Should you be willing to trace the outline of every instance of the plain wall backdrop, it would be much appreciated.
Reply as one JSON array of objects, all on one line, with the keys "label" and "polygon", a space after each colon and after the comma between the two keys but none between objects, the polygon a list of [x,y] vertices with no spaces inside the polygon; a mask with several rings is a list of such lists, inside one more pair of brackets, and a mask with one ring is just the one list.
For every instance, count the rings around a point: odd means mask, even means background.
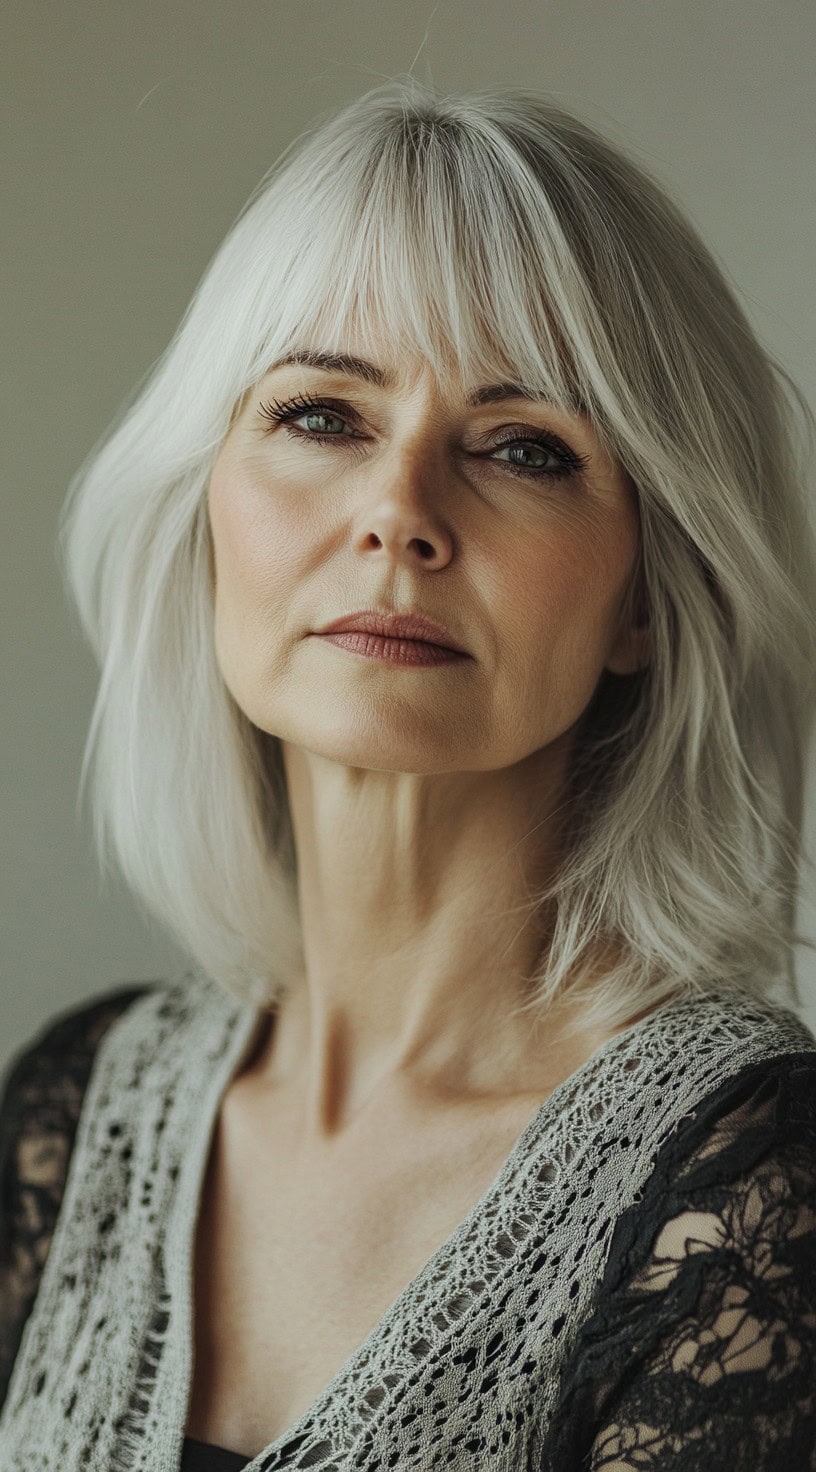
[{"label": "plain wall backdrop", "polygon": [[[478,0],[338,0],[294,6],[274,0],[71,1],[5,0],[2,30],[2,392],[2,535],[0,543],[2,670],[2,885],[0,889],[0,1068],[50,1017],[108,989],[179,972],[189,959],[139,907],[122,881],[101,884],[92,845],[88,807],[76,815],[79,774],[97,680],[97,668],[62,589],[55,553],[57,519],[69,479],[129,393],[164,349],[205,268],[254,186],[282,148],[326,110],[336,110],[383,79],[407,71],[445,91],[524,85],[545,91],[645,163],[692,218],[729,276],[760,338],[815,403],[816,311],[814,280],[816,118],[812,77],[816,24],[814,0]],[[800,945],[796,962],[805,1020],[816,1030],[816,955]],[[813,880],[803,875],[797,928],[816,939]],[[805,843],[816,849],[812,756]]]}]

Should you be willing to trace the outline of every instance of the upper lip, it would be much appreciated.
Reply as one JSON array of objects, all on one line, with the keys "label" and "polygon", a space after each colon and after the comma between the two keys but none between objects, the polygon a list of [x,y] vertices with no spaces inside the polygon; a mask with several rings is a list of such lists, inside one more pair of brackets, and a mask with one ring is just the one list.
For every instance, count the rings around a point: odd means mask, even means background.
[{"label": "upper lip", "polygon": [[343,616],[316,631],[320,633],[338,632],[344,630],[356,630],[394,638],[413,639],[438,645],[464,654],[468,653],[447,629],[418,614],[397,614],[387,611],[370,609]]}]

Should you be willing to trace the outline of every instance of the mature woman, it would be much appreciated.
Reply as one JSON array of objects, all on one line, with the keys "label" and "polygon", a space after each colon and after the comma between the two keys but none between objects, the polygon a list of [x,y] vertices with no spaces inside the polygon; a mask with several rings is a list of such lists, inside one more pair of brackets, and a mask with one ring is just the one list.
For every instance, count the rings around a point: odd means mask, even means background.
[{"label": "mature woman", "polygon": [[806,1469],[816,1464],[816,1038],[773,989],[792,974],[804,759],[813,722],[814,547],[790,409],[805,398],[759,344],[723,275],[689,223],[644,170],[546,97],[518,91],[443,97],[411,80],[386,83],[300,139],[263,182],[213,260],[169,350],[73,481],[62,529],[68,583],[103,671],[81,779],[93,756],[95,838],[196,962],[184,976],[113,991],[53,1020],[13,1061],[3,1097],[2,1472],[172,1472],[288,1469]]}]

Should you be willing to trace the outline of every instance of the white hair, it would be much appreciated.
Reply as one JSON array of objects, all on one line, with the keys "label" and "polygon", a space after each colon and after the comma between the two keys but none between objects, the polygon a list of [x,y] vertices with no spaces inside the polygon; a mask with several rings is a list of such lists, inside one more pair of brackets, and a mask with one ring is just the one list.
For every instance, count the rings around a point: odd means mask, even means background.
[{"label": "white hair", "polygon": [[[507,371],[569,411],[580,410],[637,489],[641,541],[627,606],[650,625],[650,663],[630,676],[605,671],[581,720],[563,813],[563,853],[554,877],[521,908],[541,923],[542,953],[523,1008],[540,1017],[568,982],[594,1022],[613,1028],[677,991],[723,986],[764,994],[783,976],[797,1002],[793,944],[816,945],[794,931],[807,745],[813,723],[816,548],[807,515],[807,465],[812,463],[815,419],[802,392],[758,341],[724,275],[688,220],[644,168],[544,95],[519,88],[445,96],[409,77],[389,79],[292,142],[262,179],[208,266],[171,342],[72,479],[59,524],[64,577],[102,671],[81,770],[79,802],[92,764],[94,839],[103,871],[113,853],[130,888],[203,970],[242,998],[268,1008],[303,975],[295,853],[279,740],[251,724],[225,687],[214,653],[212,547],[206,493],[215,456],[245,395],[280,355],[305,346],[336,350],[352,328],[432,364],[443,386]],[[581,965],[607,939],[622,943],[622,958],[599,979]],[[802,462],[794,434],[794,404],[808,433]]]}]

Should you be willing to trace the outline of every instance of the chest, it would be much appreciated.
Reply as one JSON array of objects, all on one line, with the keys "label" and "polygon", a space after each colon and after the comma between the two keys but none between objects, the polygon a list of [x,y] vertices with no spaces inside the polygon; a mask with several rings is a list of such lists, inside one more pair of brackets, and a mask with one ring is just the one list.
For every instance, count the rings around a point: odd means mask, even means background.
[{"label": "chest", "polygon": [[215,1131],[200,1200],[194,1255],[194,1358],[186,1434],[253,1457],[301,1417],[368,1335],[388,1309],[489,1188],[539,1102],[527,1099],[485,1115],[410,1139],[387,1130],[361,1147],[309,1164],[270,1125],[261,1138],[221,1119]]}]

